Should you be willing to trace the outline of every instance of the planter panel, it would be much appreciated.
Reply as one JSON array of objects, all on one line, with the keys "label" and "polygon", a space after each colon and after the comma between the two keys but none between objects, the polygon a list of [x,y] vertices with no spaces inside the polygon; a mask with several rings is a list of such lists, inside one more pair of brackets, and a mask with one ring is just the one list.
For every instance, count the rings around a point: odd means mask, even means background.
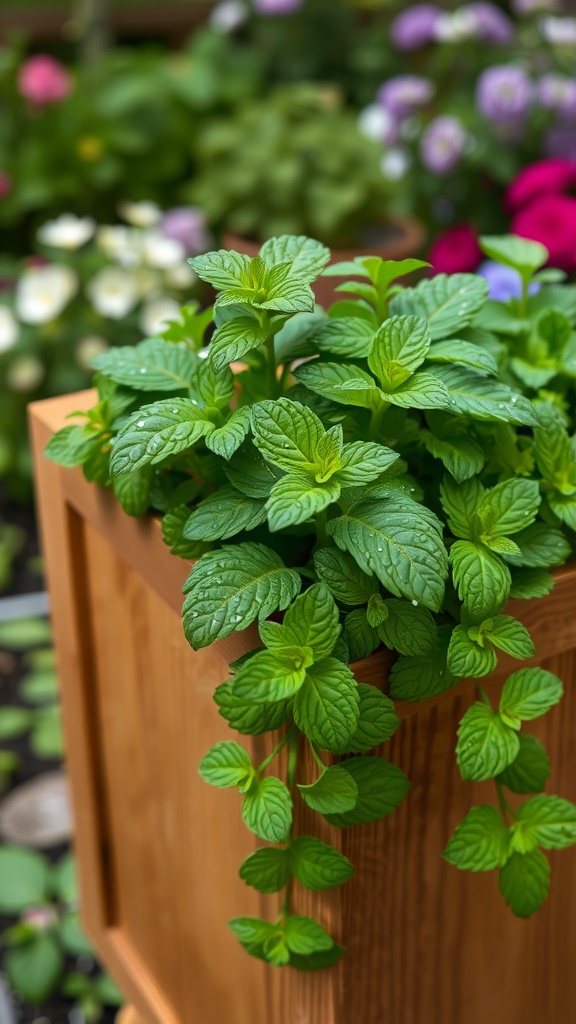
[{"label": "planter panel", "polygon": [[[412,780],[412,790],[401,808],[381,823],[340,832],[303,808],[295,829],[334,842],[353,861],[358,874],[342,889],[317,894],[296,889],[295,910],[316,915],[349,950],[339,967],[312,975],[270,968],[246,956],[225,927],[229,916],[274,913],[274,899],[261,897],[238,880],[239,863],[258,843],[241,824],[237,795],[209,788],[198,778],[197,763],[210,745],[232,735],[212,701],[213,687],[227,676],[229,662],[255,646],[255,630],[233,635],[202,652],[192,652],[183,636],[180,619],[181,589],[190,567],[167,552],[156,520],[130,520],[110,495],[86,483],[79,471],[64,470],[41,458],[41,450],[69,411],[92,404],[92,393],[35,404],[32,414],[41,517],[62,683],[64,718],[76,822],[76,839],[85,925],[98,950],[146,1024],[485,1024],[570,1024],[576,1019],[576,978],[571,961],[576,939],[576,872],[573,852],[552,853],[552,889],[542,911],[528,922],[513,918],[500,897],[495,876],[462,874],[442,861],[439,853],[472,803],[493,802],[492,784],[462,784],[454,758],[456,725],[475,694],[470,681],[430,700],[396,706],[404,723],[384,753]],[[576,800],[576,695],[576,568],[561,569],[552,595],[534,602],[511,602],[510,610],[528,626],[537,646],[536,662],[559,674],[567,687],[563,702],[529,731],[539,734],[551,754],[553,774],[548,790]],[[355,666],[357,679],[384,686],[391,655],[381,652]],[[257,759],[265,754],[271,738],[242,739]],[[487,684],[497,693],[501,677],[519,664],[502,658],[497,677]]]}]

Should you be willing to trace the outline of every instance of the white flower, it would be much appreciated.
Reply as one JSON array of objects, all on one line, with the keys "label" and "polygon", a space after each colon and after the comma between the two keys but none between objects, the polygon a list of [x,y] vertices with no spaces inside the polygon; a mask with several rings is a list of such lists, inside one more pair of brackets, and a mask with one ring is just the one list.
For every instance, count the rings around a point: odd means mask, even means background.
[{"label": "white flower", "polygon": [[107,225],[98,228],[96,239],[99,248],[111,259],[126,267],[132,267],[139,263],[141,258],[139,245],[140,233],[124,225]]},{"label": "white flower", "polygon": [[28,324],[39,324],[49,322],[57,317],[77,291],[78,281],[76,274],[71,268],[56,264],[51,264],[46,266],[26,270],[17,282],[15,298],[16,313],[21,321]]},{"label": "white flower", "polygon": [[149,300],[144,304],[140,313],[139,324],[141,329],[146,336],[154,336],[166,329],[169,321],[180,321],[180,306],[173,298],[166,296],[158,296]]},{"label": "white flower", "polygon": [[398,181],[404,177],[408,171],[411,163],[409,154],[406,151],[399,148],[394,148],[387,151],[382,158],[380,165],[381,171],[384,177],[391,181]]},{"label": "white flower", "polygon": [[443,42],[459,42],[472,38],[476,35],[478,24],[477,17],[471,12],[463,9],[449,13],[445,13],[438,16],[434,26],[434,35],[437,40]]},{"label": "white flower", "polygon": [[43,244],[50,246],[71,250],[75,250],[81,247],[95,234],[96,222],[90,217],[78,217],[70,213],[64,213],[54,220],[50,220],[40,227],[37,233],[38,240]]},{"label": "white flower", "polygon": [[0,353],[7,351],[13,347],[17,341],[19,330],[18,324],[10,308],[4,305],[0,305]]},{"label": "white flower", "polygon": [[367,137],[376,141],[381,142],[386,141],[395,128],[395,124],[391,114],[380,103],[372,103],[365,107],[360,113],[358,119],[358,127],[361,133]]},{"label": "white flower", "polygon": [[87,371],[91,369],[91,365],[93,358],[105,351],[109,348],[109,342],[103,337],[96,335],[89,335],[79,340],[75,347],[75,355],[77,363],[82,369]]},{"label": "white flower", "polygon": [[97,312],[106,317],[113,319],[122,319],[133,309],[138,300],[137,283],[134,275],[125,269],[113,267],[107,267],[98,272],[87,285],[87,292]]},{"label": "white flower", "polygon": [[166,282],[169,287],[177,289],[185,289],[189,288],[196,283],[198,279],[195,272],[188,262],[184,262],[174,267],[167,269],[165,274]]},{"label": "white flower", "polygon": [[137,227],[146,228],[154,226],[160,220],[162,212],[156,203],[149,201],[134,202],[127,200],[118,203],[118,210],[122,218],[129,224]]},{"label": "white flower", "polygon": [[209,23],[211,27],[221,32],[232,32],[244,22],[248,15],[248,6],[240,0],[224,0],[212,9],[209,16]]},{"label": "white flower", "polygon": [[28,393],[35,390],[43,380],[45,373],[45,369],[41,361],[35,356],[28,355],[20,357],[12,362],[8,369],[6,376],[6,380],[9,390],[16,392]]},{"label": "white flower", "polygon": [[576,18],[570,17],[558,17],[550,16],[540,20],[540,31],[545,40],[552,45],[565,46],[576,46]]},{"label": "white flower", "polygon": [[149,266],[164,269],[174,267],[183,262],[186,254],[184,248],[180,242],[174,239],[166,237],[159,232],[153,230],[144,232],[142,236],[142,257]]}]

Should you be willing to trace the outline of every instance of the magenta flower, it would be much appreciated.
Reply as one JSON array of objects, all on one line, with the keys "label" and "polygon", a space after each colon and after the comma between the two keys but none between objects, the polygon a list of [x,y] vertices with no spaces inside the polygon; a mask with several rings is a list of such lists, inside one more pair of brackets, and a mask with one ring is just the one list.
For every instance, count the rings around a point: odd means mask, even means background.
[{"label": "magenta flower", "polygon": [[472,2],[461,8],[462,12],[472,16],[476,23],[475,33],[477,38],[489,43],[497,45],[509,45],[514,39],[514,27],[512,22],[502,10],[494,4],[489,2]]},{"label": "magenta flower", "polygon": [[520,172],[508,188],[505,199],[505,206],[508,211],[515,211],[525,206],[534,199],[542,195],[562,194],[568,189],[576,186],[576,160],[551,159],[537,162],[527,167]]},{"label": "magenta flower", "polygon": [[209,246],[209,240],[204,213],[198,208],[182,206],[167,211],[162,218],[160,226],[163,235],[180,243],[188,256],[205,252]]},{"label": "magenta flower", "polygon": [[549,251],[549,264],[571,273],[576,267],[576,199],[563,195],[546,194],[538,196],[515,215],[511,225],[512,232],[520,236],[542,243]]},{"label": "magenta flower", "polygon": [[9,175],[4,171],[0,170],[0,199],[5,198],[11,192],[12,188],[12,181]]},{"label": "magenta flower", "polygon": [[18,87],[21,95],[39,107],[45,106],[59,102],[67,96],[71,90],[72,84],[70,76],[62,64],[48,54],[40,54],[29,58],[21,65],[18,75]]},{"label": "magenta flower", "polygon": [[478,80],[476,92],[476,101],[479,109],[484,116],[497,123],[516,122],[523,119],[528,111],[533,99],[533,86],[531,81],[521,68],[507,65],[496,65],[485,70]]},{"label": "magenta flower", "polygon": [[437,117],[428,125],[421,139],[421,155],[424,163],[427,168],[437,174],[443,175],[453,170],[460,160],[466,147],[467,135],[460,121],[455,117],[446,115]]},{"label": "magenta flower", "polygon": [[459,224],[448,229],[438,236],[431,249],[429,259],[436,273],[448,273],[471,272],[475,270],[482,256],[474,229],[468,224]]},{"label": "magenta flower", "polygon": [[253,7],[258,13],[268,15],[284,15],[294,13],[302,4],[303,0],[253,0]]},{"label": "magenta flower", "polygon": [[434,85],[429,79],[414,75],[404,75],[391,78],[381,86],[378,92],[378,100],[394,118],[401,119],[409,114],[419,107],[424,106],[432,98],[434,91]]},{"label": "magenta flower", "polygon": [[564,75],[551,72],[542,76],[536,85],[538,101],[543,108],[556,112],[562,118],[571,118],[576,116],[576,79]]},{"label": "magenta flower", "polygon": [[390,29],[391,41],[397,49],[404,51],[410,51],[435,40],[435,29],[438,17],[442,15],[442,10],[435,5],[426,3],[416,4],[402,12],[393,20]]}]

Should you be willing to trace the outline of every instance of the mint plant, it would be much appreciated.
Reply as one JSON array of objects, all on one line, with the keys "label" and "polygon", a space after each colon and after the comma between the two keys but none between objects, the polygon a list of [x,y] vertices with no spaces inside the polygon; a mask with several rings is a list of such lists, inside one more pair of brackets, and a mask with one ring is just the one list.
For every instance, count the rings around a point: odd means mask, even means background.
[{"label": "mint plant", "polygon": [[[189,310],[163,336],[95,358],[99,402],[77,425],[67,426],[52,438],[46,454],[66,466],[82,465],[87,478],[112,487],[127,513],[138,515],[150,507],[162,513],[164,537],[174,554],[195,561],[185,587],[182,625],[194,650],[257,623],[260,644],[234,664],[214,695],[220,714],[239,735],[275,734],[275,747],[257,764],[237,739],[216,744],[203,758],[199,772],[211,786],[237,789],[243,821],[266,845],[239,867],[244,882],[264,893],[282,893],[275,921],[238,917],[230,925],[247,952],[272,964],[315,970],[336,962],[343,950],[318,922],[293,912],[293,885],[319,890],[346,883],[354,868],[336,848],[294,830],[294,806],[299,800],[340,829],[379,820],[400,805],[411,784],[380,752],[399,726],[393,700],[417,700],[441,693],[463,678],[480,679],[495,670],[501,651],[523,662],[535,654],[527,628],[505,610],[509,598],[543,597],[554,586],[550,570],[570,557],[576,525],[576,477],[572,394],[576,289],[541,270],[547,255],[541,246],[514,238],[486,239],[485,251],[521,273],[523,296],[504,305],[489,300],[484,280],[469,274],[439,275],[409,288],[401,280],[424,263],[363,258],[325,270],[330,252],[310,238],[285,236],[267,241],[255,259],[221,250],[193,259],[194,270],[217,291],[213,312]],[[461,870],[499,870],[502,894],[514,913],[526,917],[539,907],[549,888],[549,864],[544,851],[576,842],[576,808],[560,797],[542,794],[551,771],[546,752],[523,725],[555,706],[563,691],[559,679],[541,668],[520,667],[505,682],[497,708],[482,689],[461,722],[455,755],[463,780],[495,780],[496,804],[472,808],[449,841],[443,856]],[[355,679],[353,663],[383,645],[395,653],[387,693]],[[320,273],[344,276],[340,298],[326,313],[315,308],[311,284]],[[535,337],[543,360],[554,359],[554,375],[528,379],[516,361]],[[302,754],[307,747],[316,771],[312,779],[302,777]]]}]

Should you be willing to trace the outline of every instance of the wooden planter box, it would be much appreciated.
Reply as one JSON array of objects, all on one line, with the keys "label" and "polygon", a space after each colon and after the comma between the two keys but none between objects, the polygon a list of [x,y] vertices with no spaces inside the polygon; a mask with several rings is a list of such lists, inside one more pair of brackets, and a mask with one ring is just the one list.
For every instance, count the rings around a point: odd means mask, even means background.
[{"label": "wooden planter box", "polygon": [[[385,754],[408,774],[413,788],[400,809],[380,823],[339,832],[303,813],[296,829],[330,838],[355,864],[357,875],[340,890],[297,894],[298,910],[315,914],[349,950],[339,966],[313,975],[272,968],[247,956],[226,927],[229,916],[275,913],[275,897],[262,897],[237,878],[240,862],[258,843],[241,821],[237,794],[206,787],[197,774],[198,761],[212,743],[232,736],[212,700],[213,688],[227,676],[227,663],[255,645],[253,630],[238,633],[195,654],[188,646],[181,629],[181,588],[190,566],[167,552],[156,520],[127,518],[110,494],[86,483],[79,471],[64,470],[40,457],[47,440],[69,412],[92,404],[92,393],[34,404],[32,418],[41,517],[61,677],[68,764],[72,785],[84,924],[99,953],[132,1004],[129,1018],[151,1024],[572,1024],[576,1018],[576,866],[574,852],[552,853],[552,892],[540,914],[527,921],[514,918],[500,898],[495,873],[471,875],[447,866],[439,856],[453,829],[473,803],[494,802],[493,784],[463,784],[453,756],[457,723],[474,696],[473,683],[463,683],[438,698],[396,706],[404,721]],[[559,707],[533,726],[552,756],[553,774],[548,790],[576,799],[576,568],[560,569],[552,595],[532,602],[511,602],[510,610],[521,618],[537,643],[538,662],[562,676],[567,692]],[[384,683],[389,660],[384,652],[355,665],[358,680]],[[266,740],[246,740],[259,758]],[[502,657],[500,675],[519,665]],[[496,693],[498,677],[486,685]]]}]

